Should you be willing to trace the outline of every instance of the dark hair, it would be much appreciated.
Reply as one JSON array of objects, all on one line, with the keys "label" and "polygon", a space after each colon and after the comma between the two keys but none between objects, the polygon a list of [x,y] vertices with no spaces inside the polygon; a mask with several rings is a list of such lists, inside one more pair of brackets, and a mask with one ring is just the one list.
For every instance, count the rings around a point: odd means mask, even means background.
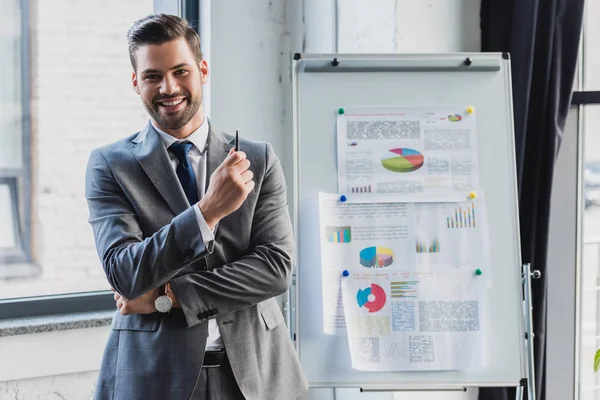
[{"label": "dark hair", "polygon": [[160,13],[162,14],[152,14],[136,21],[134,23],[127,33],[127,38],[129,49],[129,55],[133,69],[136,70],[136,64],[135,53],[140,46],[149,44],[158,45],[184,37],[188,44],[198,63],[202,60],[202,54],[200,46],[200,39],[198,34],[188,23],[185,19],[176,16]]}]

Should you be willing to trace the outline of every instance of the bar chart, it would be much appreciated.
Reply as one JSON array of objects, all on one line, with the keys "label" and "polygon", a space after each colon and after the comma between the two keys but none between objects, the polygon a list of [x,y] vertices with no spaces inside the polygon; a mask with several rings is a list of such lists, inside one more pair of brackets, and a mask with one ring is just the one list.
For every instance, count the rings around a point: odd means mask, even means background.
[{"label": "bar chart", "polygon": [[446,221],[448,229],[467,228],[476,228],[475,209],[474,203],[469,204],[466,208],[460,207],[455,208],[453,216],[447,217],[447,221]]},{"label": "bar chart", "polygon": [[391,298],[417,298],[417,289],[418,281],[395,281],[391,283]]},{"label": "bar chart", "polygon": [[351,242],[351,226],[326,226],[326,234],[330,243],[347,243]]},{"label": "bar chart", "polygon": [[430,240],[417,240],[416,249],[417,253],[436,253],[440,252],[440,247],[439,238],[436,237]]},{"label": "bar chart", "polygon": [[372,193],[372,186],[370,185],[367,185],[365,186],[352,187],[351,189],[351,193]]}]

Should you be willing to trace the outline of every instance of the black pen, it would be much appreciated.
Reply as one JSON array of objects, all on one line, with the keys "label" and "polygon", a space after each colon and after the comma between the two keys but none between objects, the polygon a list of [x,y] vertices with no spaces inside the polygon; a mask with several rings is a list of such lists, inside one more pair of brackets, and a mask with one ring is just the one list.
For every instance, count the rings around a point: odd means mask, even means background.
[{"label": "black pen", "polygon": [[236,130],[235,145],[235,151],[239,151],[239,145],[238,130]]}]

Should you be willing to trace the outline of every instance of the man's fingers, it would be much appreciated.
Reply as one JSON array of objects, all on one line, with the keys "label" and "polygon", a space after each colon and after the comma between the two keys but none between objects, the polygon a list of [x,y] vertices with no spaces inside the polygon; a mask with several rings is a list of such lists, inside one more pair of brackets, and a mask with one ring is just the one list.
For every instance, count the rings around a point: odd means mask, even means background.
[{"label": "man's fingers", "polygon": [[236,172],[240,174],[248,170],[251,164],[249,160],[245,159],[238,163],[233,167]]},{"label": "man's fingers", "polygon": [[119,310],[121,315],[127,315],[131,313],[130,307],[128,304],[127,300],[121,297],[117,302],[117,307]]},{"label": "man's fingers", "polygon": [[245,184],[252,180],[253,176],[253,172],[250,170],[246,170],[241,174],[242,182]]},{"label": "man's fingers", "polygon": [[238,151],[236,152],[230,153],[226,159],[224,160],[223,164],[227,166],[233,166],[246,159],[246,153],[242,151]]},{"label": "man's fingers", "polygon": [[115,301],[119,300],[119,298],[121,298],[120,294],[116,292],[115,292],[113,296],[113,297]]},{"label": "man's fingers", "polygon": [[255,182],[251,180],[245,184],[246,192],[246,193],[250,193],[254,188],[255,186]]}]

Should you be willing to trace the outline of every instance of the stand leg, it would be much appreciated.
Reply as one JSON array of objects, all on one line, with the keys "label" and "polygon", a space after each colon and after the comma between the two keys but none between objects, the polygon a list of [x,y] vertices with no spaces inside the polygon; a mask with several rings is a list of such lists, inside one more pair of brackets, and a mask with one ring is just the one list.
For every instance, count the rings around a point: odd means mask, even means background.
[{"label": "stand leg", "polygon": [[[533,328],[531,289],[531,279],[538,279],[540,276],[540,271],[530,271],[531,264],[527,263],[522,266],[522,272],[524,291],[524,310],[526,327],[526,346],[528,363],[528,377],[527,386],[528,400],[536,400],[535,387],[534,349],[533,342],[534,337]],[[521,392],[521,399],[523,392],[523,388],[519,386],[517,393]]]},{"label": "stand leg", "polygon": [[523,388],[524,387],[520,386],[516,388],[516,393],[515,400],[523,400]]}]

